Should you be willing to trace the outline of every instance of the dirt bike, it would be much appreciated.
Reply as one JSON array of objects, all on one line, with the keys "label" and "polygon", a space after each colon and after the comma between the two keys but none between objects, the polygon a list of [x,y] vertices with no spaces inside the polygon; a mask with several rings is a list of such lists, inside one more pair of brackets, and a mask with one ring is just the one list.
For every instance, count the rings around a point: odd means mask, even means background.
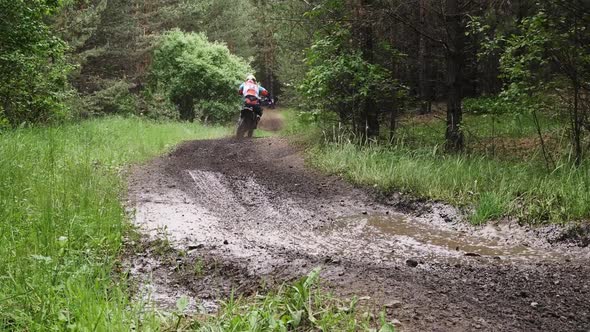
[{"label": "dirt bike", "polygon": [[246,133],[250,139],[253,135],[254,131],[257,127],[258,117],[254,109],[254,107],[250,106],[244,106],[241,111],[237,129],[236,135],[238,139],[243,138]]}]

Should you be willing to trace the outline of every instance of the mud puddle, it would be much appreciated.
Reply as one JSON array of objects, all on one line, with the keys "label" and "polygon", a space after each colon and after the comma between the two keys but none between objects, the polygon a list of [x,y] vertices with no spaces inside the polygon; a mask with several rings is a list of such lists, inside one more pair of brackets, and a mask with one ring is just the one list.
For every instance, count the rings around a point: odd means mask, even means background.
[{"label": "mud puddle", "polygon": [[434,210],[421,216],[399,213],[393,206],[382,203],[369,191],[351,186],[337,178],[324,176],[306,168],[299,152],[282,139],[272,138],[238,141],[229,139],[186,143],[170,154],[135,170],[130,180],[129,203],[135,210],[135,221],[148,243],[165,240],[169,249],[164,251],[152,246],[130,257],[130,267],[135,279],[140,280],[147,292],[156,293],[163,308],[175,302],[180,294],[188,295],[195,308],[212,308],[236,290],[236,294],[248,295],[300,277],[319,265],[327,288],[343,297],[363,297],[363,305],[379,310],[385,306],[389,319],[399,319],[401,331],[587,331],[590,327],[589,250],[582,248],[552,247],[523,229],[500,226],[477,228],[458,222],[449,222]]},{"label": "mud puddle", "polygon": [[434,226],[403,215],[376,215],[370,216],[358,215],[338,219],[332,229],[359,227],[367,229],[362,235],[366,240],[372,241],[377,238],[386,239],[395,242],[407,252],[422,251],[430,256],[435,254],[456,257],[466,256],[471,257],[484,257],[509,261],[530,261],[534,262],[552,260],[575,259],[575,256],[563,251],[556,251],[544,248],[532,248],[527,245],[519,244],[509,240],[510,234],[503,234],[496,229],[494,238],[480,236],[476,234],[447,229]]}]

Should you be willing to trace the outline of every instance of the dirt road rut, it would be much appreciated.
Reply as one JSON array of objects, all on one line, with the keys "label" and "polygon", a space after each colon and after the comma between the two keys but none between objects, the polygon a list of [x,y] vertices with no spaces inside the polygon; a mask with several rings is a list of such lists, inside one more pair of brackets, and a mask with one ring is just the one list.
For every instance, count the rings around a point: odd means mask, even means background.
[{"label": "dirt road rut", "polygon": [[[265,286],[303,276],[316,266],[321,266],[326,286],[342,297],[358,296],[367,308],[385,309],[390,318],[399,320],[401,331],[590,331],[589,250],[582,248],[552,247],[527,229],[507,226],[476,229],[461,222],[453,209],[439,204],[430,204],[419,210],[411,209],[405,213],[368,190],[354,187],[334,177],[323,176],[305,167],[301,155],[283,139],[269,138],[239,141],[228,139],[185,143],[172,153],[136,169],[131,176],[129,200],[136,212],[135,222],[153,244],[132,255],[131,268],[134,275],[145,282],[149,279],[152,298],[164,306],[182,294],[190,295],[195,306],[214,310],[217,299],[223,299],[232,289],[247,294]],[[162,253],[153,243],[170,242],[172,252]]]}]

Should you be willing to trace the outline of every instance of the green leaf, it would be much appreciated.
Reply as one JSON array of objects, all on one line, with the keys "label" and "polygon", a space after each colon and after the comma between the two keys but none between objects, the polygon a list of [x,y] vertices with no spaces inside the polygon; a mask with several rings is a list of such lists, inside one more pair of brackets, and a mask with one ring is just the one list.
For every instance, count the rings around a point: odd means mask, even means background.
[{"label": "green leaf", "polygon": [[176,307],[179,313],[182,313],[188,308],[189,304],[189,300],[187,296],[186,295],[182,295],[176,302]]},{"label": "green leaf", "polygon": [[379,330],[379,332],[395,332],[395,327],[391,324],[389,323],[385,323]]}]

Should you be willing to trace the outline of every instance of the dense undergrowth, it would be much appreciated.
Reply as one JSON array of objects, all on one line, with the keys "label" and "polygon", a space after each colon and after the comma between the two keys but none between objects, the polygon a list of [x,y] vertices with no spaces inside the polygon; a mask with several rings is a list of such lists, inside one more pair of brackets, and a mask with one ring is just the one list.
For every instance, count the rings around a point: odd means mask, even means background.
[{"label": "dense undergrowth", "polygon": [[[290,111],[289,118],[296,121],[287,128],[287,133],[305,133],[303,140],[310,144],[308,160],[311,165],[328,173],[339,174],[355,183],[377,187],[385,192],[400,191],[415,197],[439,200],[463,207],[469,211],[471,222],[478,223],[509,217],[517,217],[521,221],[531,223],[562,222],[588,219],[590,215],[590,168],[588,164],[577,167],[567,160],[568,151],[563,149],[552,157],[554,164],[548,167],[542,153],[533,120],[528,116],[498,115],[466,115],[465,128],[468,139],[467,154],[446,154],[441,145],[441,136],[444,131],[444,121],[435,114],[431,116],[403,119],[392,144],[379,144],[359,145],[332,125],[319,125],[324,129],[312,130],[318,123],[318,119],[310,119],[310,115],[299,116]],[[545,144],[553,144],[553,150],[559,147],[564,138],[563,125],[551,118],[543,117],[539,120],[543,127]]]}]

